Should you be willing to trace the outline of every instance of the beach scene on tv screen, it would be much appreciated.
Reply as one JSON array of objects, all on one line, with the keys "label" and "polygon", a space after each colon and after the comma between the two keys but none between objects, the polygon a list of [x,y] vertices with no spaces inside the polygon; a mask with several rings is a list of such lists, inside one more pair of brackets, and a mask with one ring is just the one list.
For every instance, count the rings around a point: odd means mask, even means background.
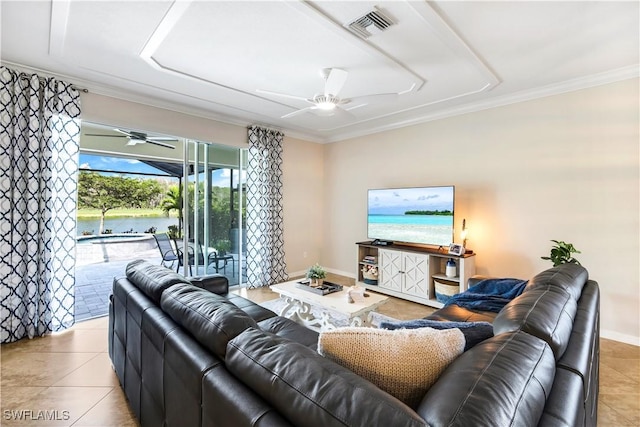
[{"label": "beach scene on tv screen", "polygon": [[369,190],[368,197],[368,237],[374,239],[435,245],[450,245],[453,235],[454,187],[425,187],[423,188],[384,189]]}]

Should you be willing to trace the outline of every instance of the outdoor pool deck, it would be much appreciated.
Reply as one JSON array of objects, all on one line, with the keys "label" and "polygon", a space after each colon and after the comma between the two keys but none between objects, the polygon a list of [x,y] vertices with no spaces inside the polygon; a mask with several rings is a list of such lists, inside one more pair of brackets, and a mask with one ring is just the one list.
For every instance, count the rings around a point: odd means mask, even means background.
[{"label": "outdoor pool deck", "polygon": [[[151,249],[138,248],[134,251],[110,254],[99,259],[83,257],[76,265],[75,306],[75,318],[76,322],[103,316],[108,314],[109,297],[112,291],[114,277],[124,276],[127,263],[137,259],[143,259],[153,264],[161,265],[161,257],[157,246]],[[237,285],[238,281],[233,275],[231,265],[224,271],[221,267],[220,274],[224,274],[229,280],[230,286]],[[197,274],[204,274],[204,267],[199,267]],[[213,268],[210,268],[209,274],[214,273]],[[78,246],[78,251],[82,251],[82,246]],[[180,274],[184,273],[181,266]],[[237,274],[237,263],[235,269]],[[172,270],[175,271],[175,264]],[[192,272],[196,275],[196,271]]]}]

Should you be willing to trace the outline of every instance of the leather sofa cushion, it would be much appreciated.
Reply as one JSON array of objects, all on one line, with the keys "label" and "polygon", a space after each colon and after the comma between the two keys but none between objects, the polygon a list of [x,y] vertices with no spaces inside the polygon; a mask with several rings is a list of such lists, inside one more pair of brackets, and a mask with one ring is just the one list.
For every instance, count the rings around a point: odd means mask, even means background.
[{"label": "leather sofa cushion", "polygon": [[212,275],[198,276],[193,276],[188,278],[189,282],[196,286],[217,294],[222,295],[228,293],[229,288],[229,284],[228,279],[224,276],[220,274],[210,274]]},{"label": "leather sofa cushion", "polygon": [[225,296],[228,300],[239,308],[257,322],[270,318],[275,317],[276,313],[261,306],[245,298],[240,296],[233,293],[230,293]]},{"label": "leather sofa cushion", "polygon": [[456,305],[450,305],[437,310],[432,314],[425,317],[425,319],[441,321],[470,322],[480,322],[482,321],[492,323],[497,314],[493,312],[482,312],[470,310]]},{"label": "leather sofa cushion", "polygon": [[582,294],[582,289],[588,279],[588,273],[585,268],[577,264],[563,264],[544,271],[538,274],[531,279],[525,288],[525,292],[532,289],[539,288],[550,288],[548,287],[560,288],[569,293],[576,302]]},{"label": "leather sofa cushion", "polygon": [[157,305],[160,304],[161,297],[164,290],[178,283],[189,283],[184,277],[162,266],[152,264],[144,260],[136,260],[129,263],[126,268],[126,276],[130,282],[134,284],[139,289]]},{"label": "leather sofa cushion", "polygon": [[226,365],[229,371],[271,404],[293,424],[307,427],[382,426],[400,425],[408,427],[425,425],[424,421],[410,408],[398,400],[347,369],[323,357],[305,346],[257,329],[249,328],[228,343]]},{"label": "leather sofa cushion", "polygon": [[161,308],[176,322],[188,331],[205,347],[218,357],[224,360],[227,346],[227,342],[249,327],[257,327],[256,322],[250,317],[225,298],[190,284],[177,284],[164,291],[161,300]]},{"label": "leather sofa cushion", "polygon": [[202,380],[202,427],[237,427],[241,426],[262,427],[294,427],[288,422],[269,404],[245,385],[236,379],[224,366],[220,365],[208,370]]},{"label": "leather sofa cushion", "polygon": [[501,334],[486,340],[461,355],[449,366],[427,393],[416,410],[430,426],[536,426],[542,414],[547,397],[551,392],[555,371],[555,362],[552,352],[547,343],[522,331]]},{"label": "leather sofa cushion", "polygon": [[541,287],[528,290],[507,304],[496,317],[493,324],[495,335],[507,332],[521,330],[541,339],[547,342],[551,348],[557,361],[564,354],[570,339],[577,308],[577,303],[568,292],[560,288],[552,287],[547,288]]},{"label": "leather sofa cushion", "polygon": [[317,346],[319,336],[318,332],[300,325],[292,320],[279,316],[275,316],[257,323],[262,330],[272,333],[277,336],[286,338],[290,340],[301,344],[314,350],[318,347]]}]

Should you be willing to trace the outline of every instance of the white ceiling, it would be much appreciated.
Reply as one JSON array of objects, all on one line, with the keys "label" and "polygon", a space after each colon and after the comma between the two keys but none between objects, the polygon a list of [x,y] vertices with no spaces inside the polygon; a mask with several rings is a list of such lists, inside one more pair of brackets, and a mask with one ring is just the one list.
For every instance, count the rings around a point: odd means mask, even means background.
[{"label": "white ceiling", "polygon": [[[5,64],[30,68],[63,78],[93,92],[242,125],[256,123],[282,129],[286,134],[320,142],[329,142],[477,110],[639,76],[640,2],[583,2],[379,1],[65,1],[1,1],[1,59]],[[344,104],[350,115],[320,116],[310,112],[286,118],[281,117],[311,105],[306,101],[260,93],[257,89],[309,98],[323,92],[324,83],[319,71],[324,68],[341,68],[349,75],[339,95],[341,99],[381,93],[400,93],[396,96]],[[394,26],[365,40],[350,32],[345,25],[377,7],[392,19]]]}]

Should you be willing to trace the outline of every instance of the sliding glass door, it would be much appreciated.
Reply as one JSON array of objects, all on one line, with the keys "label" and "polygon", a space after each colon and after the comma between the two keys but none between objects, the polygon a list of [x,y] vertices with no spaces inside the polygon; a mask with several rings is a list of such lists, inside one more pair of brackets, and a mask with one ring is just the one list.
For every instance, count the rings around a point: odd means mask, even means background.
[{"label": "sliding glass door", "polygon": [[200,275],[217,273],[225,275],[229,280],[230,285],[241,285],[246,282],[246,270],[244,259],[246,251],[245,222],[246,203],[245,188],[246,175],[245,170],[247,150],[188,140],[184,147],[184,178],[183,182],[184,230],[184,263],[191,266],[191,275]]}]

